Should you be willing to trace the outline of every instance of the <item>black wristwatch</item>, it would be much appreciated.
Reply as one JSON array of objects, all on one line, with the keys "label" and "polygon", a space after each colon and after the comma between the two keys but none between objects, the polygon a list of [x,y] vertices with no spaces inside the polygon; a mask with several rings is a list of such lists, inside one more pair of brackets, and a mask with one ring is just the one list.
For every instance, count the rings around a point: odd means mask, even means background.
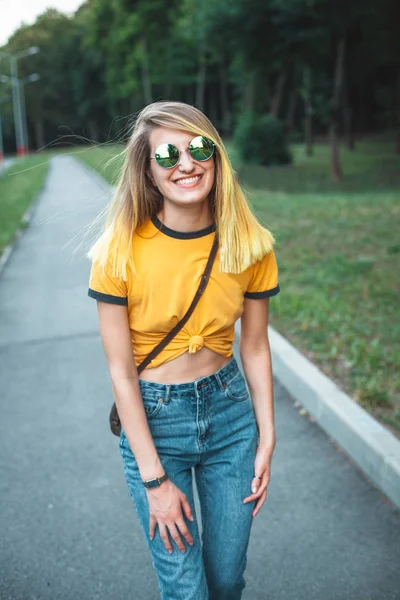
[{"label": "black wristwatch", "polygon": [[149,489],[153,488],[158,487],[166,480],[168,479],[168,475],[164,474],[163,476],[154,478],[149,480],[143,481],[144,486]]}]

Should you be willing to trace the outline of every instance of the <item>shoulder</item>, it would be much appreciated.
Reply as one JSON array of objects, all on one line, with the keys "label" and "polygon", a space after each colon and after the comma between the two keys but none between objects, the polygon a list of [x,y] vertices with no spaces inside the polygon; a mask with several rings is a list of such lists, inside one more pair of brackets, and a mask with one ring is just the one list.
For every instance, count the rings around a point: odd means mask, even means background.
[{"label": "shoulder", "polygon": [[244,297],[255,299],[269,297],[278,294],[280,290],[279,281],[279,272],[275,252],[273,247],[259,260],[249,267],[249,284]]}]

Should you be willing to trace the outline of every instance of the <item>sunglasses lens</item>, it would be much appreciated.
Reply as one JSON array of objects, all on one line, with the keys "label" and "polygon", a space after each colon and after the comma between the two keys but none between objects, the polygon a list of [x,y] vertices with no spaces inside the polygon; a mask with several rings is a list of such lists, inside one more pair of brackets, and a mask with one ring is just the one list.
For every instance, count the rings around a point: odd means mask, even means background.
[{"label": "sunglasses lens", "polygon": [[155,156],[157,163],[161,166],[165,168],[171,168],[175,166],[179,160],[179,151],[174,145],[170,144],[162,144],[158,146],[155,152]]},{"label": "sunglasses lens", "polygon": [[193,158],[198,161],[205,161],[211,158],[214,152],[215,147],[213,142],[209,138],[201,136],[196,136],[191,142],[189,148],[190,153]]}]

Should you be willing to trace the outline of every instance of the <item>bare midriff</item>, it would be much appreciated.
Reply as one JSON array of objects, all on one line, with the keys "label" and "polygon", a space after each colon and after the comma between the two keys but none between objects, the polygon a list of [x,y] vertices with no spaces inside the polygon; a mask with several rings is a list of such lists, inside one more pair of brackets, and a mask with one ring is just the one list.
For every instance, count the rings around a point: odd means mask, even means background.
[{"label": "bare midriff", "polygon": [[208,376],[214,373],[227,364],[232,358],[231,356],[227,357],[217,353],[205,347],[192,354],[186,352],[178,357],[154,368],[146,368],[140,374],[140,379],[152,382],[166,384],[175,384],[192,382],[202,377]]}]

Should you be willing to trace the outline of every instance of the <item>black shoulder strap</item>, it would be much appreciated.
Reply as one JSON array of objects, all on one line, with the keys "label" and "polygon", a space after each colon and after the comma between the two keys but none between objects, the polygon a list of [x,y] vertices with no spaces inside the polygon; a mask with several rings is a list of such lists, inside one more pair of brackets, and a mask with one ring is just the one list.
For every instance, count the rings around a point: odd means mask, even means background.
[{"label": "black shoulder strap", "polygon": [[137,368],[138,374],[149,365],[152,360],[161,352],[176,335],[186,323],[192,314],[207,286],[218,248],[218,237],[216,233],[205,270],[201,278],[199,286],[191,304],[184,316],[182,318],[167,335],[140,364]]}]

